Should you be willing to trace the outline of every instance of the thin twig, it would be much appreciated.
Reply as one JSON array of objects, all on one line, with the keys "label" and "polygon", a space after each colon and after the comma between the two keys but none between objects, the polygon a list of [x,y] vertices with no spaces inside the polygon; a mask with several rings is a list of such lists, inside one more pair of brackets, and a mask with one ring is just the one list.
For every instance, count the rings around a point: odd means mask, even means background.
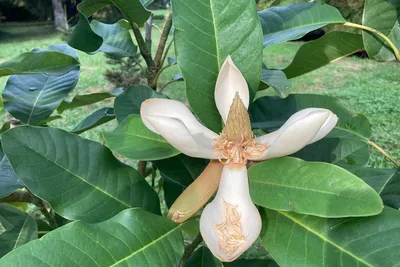
[{"label": "thin twig", "polygon": [[168,55],[168,53],[174,41],[172,38],[168,45],[166,49],[164,54],[160,63],[160,66],[163,66],[166,59]]},{"label": "thin twig", "polygon": [[185,251],[183,256],[179,264],[179,267],[183,267],[186,261],[187,261],[198,246],[203,240],[203,239],[201,235],[202,234],[198,234],[194,240],[185,248]]},{"label": "thin twig", "polygon": [[174,80],[167,82],[167,83],[158,89],[157,92],[161,92],[160,93],[169,85],[176,82],[180,82],[183,80]]},{"label": "thin twig", "polygon": [[363,25],[353,23],[349,22],[347,22],[342,25],[346,26],[356,28],[371,32],[377,35],[387,42],[388,44],[391,48],[392,49],[395,56],[396,60],[400,62],[400,53],[396,46],[393,43],[388,37],[379,31],[373,28]]},{"label": "thin twig", "polygon": [[54,216],[51,215],[51,210],[50,213],[47,209],[48,204],[44,201],[41,199],[37,197],[28,190],[23,190],[25,191],[17,191],[5,197],[0,199],[0,202],[5,203],[20,202],[24,202],[33,204],[38,207],[49,223],[52,228],[54,229],[58,227],[58,226],[55,220]]},{"label": "thin twig", "polygon": [[168,16],[167,16],[165,24],[163,30],[161,34],[160,41],[157,50],[154,60],[155,64],[158,68],[159,68],[163,67],[160,64],[164,51],[165,45],[167,41],[172,25],[172,12],[169,12]]},{"label": "thin twig", "polygon": [[380,147],[375,143],[369,140],[368,143],[369,144],[383,155],[388,159],[398,168],[400,168],[400,163],[389,155],[384,149]]}]

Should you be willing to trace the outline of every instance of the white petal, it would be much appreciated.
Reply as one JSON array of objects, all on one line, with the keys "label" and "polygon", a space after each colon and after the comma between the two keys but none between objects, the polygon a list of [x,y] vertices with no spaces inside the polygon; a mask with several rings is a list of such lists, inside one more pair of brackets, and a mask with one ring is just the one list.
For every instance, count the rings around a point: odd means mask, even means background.
[{"label": "white petal", "polygon": [[213,159],[217,159],[220,157],[220,153],[213,148],[212,139],[204,137],[201,132],[193,136],[192,134],[186,126],[182,121],[176,118],[165,117],[159,116],[143,116],[142,114],[142,119],[145,118],[147,123],[159,134],[165,138],[170,144],[183,153],[189,156],[193,157]]},{"label": "white petal", "polygon": [[280,157],[292,154],[298,151],[308,144],[310,144],[319,140],[326,136],[335,126],[338,120],[337,116],[330,111],[330,110],[318,108],[309,108],[300,111],[291,116],[288,120],[279,130],[260,137],[256,138],[257,142],[268,145],[268,147],[262,156],[255,158],[248,158],[251,160],[262,160],[272,158]]},{"label": "white petal", "polygon": [[[259,235],[261,230],[261,218],[257,209],[250,198],[247,171],[246,166],[241,164],[229,165],[225,165],[222,173],[219,188],[216,196],[212,202],[206,206],[202,213],[200,220],[200,231],[205,242],[213,254],[222,261],[227,262],[235,260],[253,244]],[[221,229],[221,225],[230,226],[228,232],[232,234],[237,229],[235,237],[242,236],[243,242],[237,241],[235,246],[229,252],[224,245],[222,237],[225,232]],[[232,244],[235,240],[232,239],[232,235],[227,235],[226,238]],[[240,218],[236,223],[231,219]]]},{"label": "white petal", "polygon": [[140,111],[143,123],[152,131],[159,134],[151,125],[147,120],[147,116],[159,116],[179,119],[185,126],[189,130],[192,135],[199,134],[203,136],[208,139],[218,138],[218,135],[210,130],[206,127],[201,124],[194,116],[188,108],[181,102],[175,100],[155,98],[153,99],[148,99],[142,103]]},{"label": "white petal", "polygon": [[236,92],[239,92],[239,96],[247,109],[249,105],[249,91],[248,86],[245,79],[239,69],[235,65],[230,56],[228,56],[222,66],[219,74],[217,79],[215,91],[215,97],[216,105],[225,123],[228,116],[229,110],[235,96]]}]

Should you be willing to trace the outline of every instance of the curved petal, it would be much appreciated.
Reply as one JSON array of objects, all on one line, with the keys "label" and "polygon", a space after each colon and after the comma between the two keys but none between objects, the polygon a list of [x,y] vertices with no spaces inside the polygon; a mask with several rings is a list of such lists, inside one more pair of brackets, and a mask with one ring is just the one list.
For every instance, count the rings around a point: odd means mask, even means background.
[{"label": "curved petal", "polygon": [[191,134],[200,134],[204,136],[209,139],[217,138],[219,136],[210,130],[206,127],[201,124],[194,116],[188,108],[181,102],[174,100],[166,99],[154,98],[146,100],[142,103],[140,111],[143,123],[152,131],[159,134],[150,124],[147,119],[148,116],[159,116],[172,118],[179,119],[184,124]]},{"label": "curved petal", "polygon": [[192,157],[214,159],[220,159],[220,152],[214,149],[212,139],[207,137],[200,133],[193,135],[182,121],[176,118],[165,117],[161,116],[142,116],[150,126],[157,133],[164,137],[170,144],[183,153],[187,155]]},{"label": "curved petal", "polygon": [[319,140],[326,136],[335,126],[338,120],[337,116],[329,110],[318,108],[308,108],[298,112],[291,116],[288,120],[279,130],[257,138],[256,141],[263,144],[267,144],[269,146],[261,157],[249,158],[251,160],[263,160],[271,158],[281,157],[292,154],[298,151],[308,144],[310,144]]},{"label": "curved petal", "polygon": [[174,222],[181,223],[187,220],[201,208],[211,197],[215,193],[217,189],[219,184],[222,171],[224,165],[219,162],[213,162],[212,160],[196,180],[186,188],[182,194],[177,198],[169,210],[168,217],[172,219]]},{"label": "curved petal", "polygon": [[261,228],[261,218],[257,209],[253,203],[250,197],[246,165],[240,164],[230,164],[224,166],[217,195],[213,201],[205,207],[200,219],[200,231],[205,242],[213,254],[222,261],[227,262],[235,260],[253,244],[259,235]]},{"label": "curved petal", "polygon": [[239,69],[235,65],[230,56],[228,56],[222,66],[219,74],[217,79],[215,91],[215,97],[216,105],[225,123],[228,116],[229,110],[235,96],[238,91],[240,98],[247,109],[249,105],[249,91],[248,86],[245,79]]}]

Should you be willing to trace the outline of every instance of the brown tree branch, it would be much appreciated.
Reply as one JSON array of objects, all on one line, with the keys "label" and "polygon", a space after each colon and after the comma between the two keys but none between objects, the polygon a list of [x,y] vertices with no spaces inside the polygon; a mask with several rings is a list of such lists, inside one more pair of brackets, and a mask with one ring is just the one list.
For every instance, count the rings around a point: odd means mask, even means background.
[{"label": "brown tree branch", "polygon": [[159,70],[162,67],[161,62],[162,57],[164,52],[165,45],[168,39],[169,34],[172,26],[172,12],[169,12],[169,13],[166,19],[163,30],[161,34],[160,41],[157,50],[154,60],[155,64]]},{"label": "brown tree branch", "polygon": [[141,54],[145,61],[148,68],[148,70],[149,74],[147,79],[149,86],[152,82],[153,77],[153,73],[157,73],[156,65],[155,64],[152,58],[151,51],[151,49],[148,49],[145,40],[144,40],[139,28],[135,22],[130,21],[130,25],[132,29],[139,48]]}]

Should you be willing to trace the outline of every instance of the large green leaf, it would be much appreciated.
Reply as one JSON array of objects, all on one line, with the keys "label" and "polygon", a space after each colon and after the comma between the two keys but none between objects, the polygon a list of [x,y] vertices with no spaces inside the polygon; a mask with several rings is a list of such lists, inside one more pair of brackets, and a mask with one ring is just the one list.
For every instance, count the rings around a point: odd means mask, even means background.
[{"label": "large green leaf", "polygon": [[24,187],[24,185],[18,178],[12,168],[7,157],[6,156],[3,152],[2,148],[0,143],[0,198],[8,195],[15,191],[17,189]]},{"label": "large green leaf", "polygon": [[113,151],[130,159],[143,160],[157,160],[172,157],[181,153],[173,147],[161,136],[150,131],[143,123],[139,115],[134,114],[128,117],[112,132],[103,132],[108,147]]},{"label": "large green leaf", "polygon": [[254,165],[248,170],[251,196],[255,204],[272,209],[281,210],[332,218],[354,216],[367,216],[379,214],[382,210],[383,204],[381,199],[377,193],[369,186],[355,175],[341,168],[331,164],[315,162],[306,162],[300,159],[288,157],[284,157],[265,161]]},{"label": "large green leaf", "polygon": [[70,220],[79,219],[89,222],[97,222],[110,218],[122,210],[132,207],[141,207],[152,212],[159,213],[160,209],[158,197],[156,193],[136,170],[118,161],[107,148],[98,143],[87,140],[59,129],[27,126],[19,126],[2,134],[2,141],[3,149],[17,175],[34,194],[50,203],[57,213]]},{"label": "large green leaf", "polygon": [[170,158],[153,162],[158,168],[163,179],[163,185],[165,200],[169,208],[178,197],[201,173],[207,165],[207,161],[204,159],[196,158],[192,158],[182,154],[171,158]]},{"label": "large green leaf", "polygon": [[[69,92],[73,90],[77,84],[80,72],[79,67],[77,67],[65,74],[57,76],[45,74],[23,75],[12,75],[9,79],[2,94],[5,107],[9,113],[10,113],[16,118],[27,124],[34,124],[43,120],[50,116],[63,99],[67,97]],[[58,51],[67,54],[77,59],[76,51],[67,45],[53,45],[48,48],[48,51]]]},{"label": "large green leaf", "polygon": [[30,241],[38,238],[37,224],[33,218],[26,213],[16,208],[6,204],[0,204],[0,228],[5,228],[2,232],[0,229],[0,258],[9,252],[26,243]]},{"label": "large green leaf", "polygon": [[[194,112],[207,126],[216,132],[221,130],[222,122],[214,101],[214,93],[216,80],[221,66],[229,54],[237,66],[241,70],[249,85],[252,96],[256,93],[260,80],[262,61],[262,33],[261,26],[256,13],[255,1],[239,0],[212,0],[205,2],[201,0],[173,0],[172,7],[175,30],[174,35],[175,48],[179,67],[186,84],[186,90],[188,101]],[[231,38],[234,33],[235,38]]]},{"label": "large green leaf", "polygon": [[115,96],[115,94],[107,92],[103,93],[96,93],[84,95],[77,95],[71,100],[73,101],[68,102],[64,100],[57,108],[57,112],[61,114],[62,113],[66,110],[72,109],[84,106],[93,104]]},{"label": "large green leaf", "polygon": [[87,117],[72,130],[73,133],[79,134],[94,128],[98,126],[108,122],[116,118],[115,117],[114,110],[110,108],[105,107],[107,108],[102,108],[94,112]]},{"label": "large green leaf", "polygon": [[373,188],[380,194],[385,205],[398,209],[400,209],[400,171],[397,169],[381,169],[367,168],[363,168],[356,172],[356,174]]},{"label": "large green leaf", "polygon": [[347,32],[333,31],[325,35],[319,39],[303,44],[297,52],[292,62],[284,71],[288,79],[305,74],[319,68],[364,49],[364,46],[361,35]]},{"label": "large green leaf", "polygon": [[139,0],[85,0],[78,5],[78,11],[87,17],[91,16],[95,12],[111,4],[117,7],[125,17],[127,19],[138,24],[143,24],[150,16],[151,12],[147,10]]},{"label": "large green leaf", "polygon": [[68,45],[84,52],[88,53],[96,51],[100,48],[103,42],[102,37],[95,33],[92,29],[89,21],[87,17],[80,13],[79,14],[79,20],[73,29],[73,30],[69,37],[68,41]]},{"label": "large green leaf", "polygon": [[118,22],[114,24],[108,24],[102,23],[98,21],[91,21],[91,27],[94,32],[103,38],[103,42],[99,49],[95,52],[101,51],[105,53],[114,57],[128,57],[133,56],[137,54],[137,46],[133,42],[129,30],[121,26]]},{"label": "large green leaf", "polygon": [[103,52],[114,57],[120,58],[125,57],[133,56],[137,53],[137,49],[132,40],[128,29],[122,26],[123,21],[112,24],[107,24],[97,21],[93,21],[90,23],[84,15],[80,14],[80,19],[78,23],[75,27],[68,41],[68,44],[77,49],[92,54],[99,52]]},{"label": "large green leaf", "polygon": [[0,266],[30,267],[45,266],[97,267],[116,266],[166,267],[177,266],[184,252],[184,246],[180,226],[168,219],[152,214],[140,209],[129,209],[121,212],[109,220],[95,224],[90,224],[80,221],[70,223],[47,234],[38,241],[34,241],[10,253],[0,260]]},{"label": "large green leaf", "polygon": [[[390,39],[399,50],[400,48],[400,26],[399,22],[400,16],[400,2],[396,0],[366,0],[364,5],[363,22],[364,25],[380,31]],[[387,61],[394,60],[395,58],[392,50],[386,42],[376,35],[367,31],[362,32],[365,48],[370,58],[374,58],[380,61]]]},{"label": "large green leaf", "polygon": [[184,267],[222,267],[224,266],[219,260],[215,258],[211,252],[207,247],[202,246],[197,249],[183,266]]},{"label": "large green leaf", "polygon": [[315,107],[328,109],[335,113],[339,118],[336,128],[327,136],[323,139],[313,144],[307,146],[294,155],[308,161],[320,161],[334,163],[353,172],[363,167],[368,163],[369,157],[369,148],[368,141],[371,135],[371,128],[370,124],[365,116],[361,114],[353,115],[347,110],[333,97],[308,94],[294,94],[284,99],[277,97],[265,97],[257,99],[250,108],[250,112],[253,128],[260,128],[267,132],[270,132],[280,127],[291,115],[300,110],[306,108]]},{"label": "large green leaf", "polygon": [[380,215],[366,218],[329,219],[280,211],[266,210],[266,215],[263,219],[263,230],[261,236],[266,249],[281,267],[318,266],[335,267],[339,266],[346,267],[363,266],[367,267],[380,266],[394,266],[399,263],[398,249],[400,245],[400,213],[396,210],[386,207]]},{"label": "large green leaf", "polygon": [[67,54],[56,51],[51,51],[35,50],[31,52],[24,53],[16,57],[4,62],[0,64],[0,77],[9,75],[18,74],[32,74],[43,73],[55,75],[60,75],[68,72],[78,67],[79,67],[79,61],[75,58]]},{"label": "large green leaf", "polygon": [[116,97],[114,104],[115,113],[118,121],[120,123],[127,117],[132,114],[140,115],[140,107],[143,101],[150,98],[166,98],[166,96],[160,93],[158,93],[151,88],[147,86],[143,85],[133,85],[128,88],[122,93]]},{"label": "large green leaf", "polygon": [[327,4],[319,2],[312,2],[310,3],[298,3],[282,6],[269,8],[258,13],[264,35],[264,46],[270,45],[276,43],[297,39],[302,37],[309,32],[325,26],[331,23],[345,23],[345,20],[336,8]]},{"label": "large green leaf", "polygon": [[271,86],[281,98],[285,98],[289,95],[291,84],[282,70],[273,70],[269,69],[265,66],[263,66],[261,76],[261,81],[267,85],[267,86]]}]

